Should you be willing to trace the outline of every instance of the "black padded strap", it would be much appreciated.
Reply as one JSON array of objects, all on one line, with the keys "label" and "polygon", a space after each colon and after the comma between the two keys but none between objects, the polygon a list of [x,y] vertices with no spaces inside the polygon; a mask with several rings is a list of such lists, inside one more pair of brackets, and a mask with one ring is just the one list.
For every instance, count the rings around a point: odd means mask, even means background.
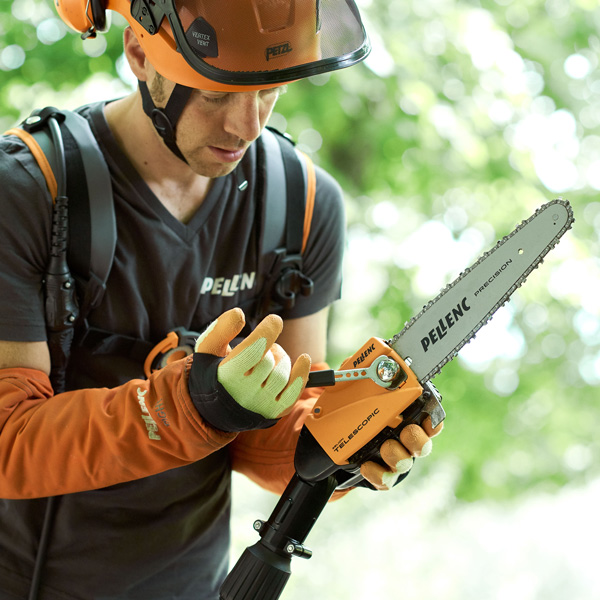
[{"label": "black padded strap", "polygon": [[83,319],[89,310],[98,304],[103,294],[113,261],[116,242],[116,221],[113,202],[111,177],[103,155],[86,119],[75,112],[61,111],[49,107],[37,113],[41,120],[31,131],[43,150],[55,174],[59,171],[54,145],[44,125],[47,113],[57,117],[60,123],[65,152],[67,176],[67,195],[69,199],[69,239],[68,262],[71,270],[78,281],[82,292],[81,305]]},{"label": "black padded strap", "polygon": [[284,245],[285,241],[287,201],[282,195],[286,193],[285,170],[282,154],[277,139],[277,134],[265,127],[260,139],[261,143],[259,147],[259,158],[260,178],[264,187],[258,193],[262,193],[264,216],[263,223],[265,223],[262,239],[261,256],[269,252]]},{"label": "black padded strap", "polygon": [[306,197],[306,184],[301,162],[291,142],[282,136],[276,136],[280,149],[285,171],[286,207],[287,212],[286,225],[286,246],[288,255],[300,255],[302,246],[303,228]]},{"label": "black padded strap", "polygon": [[297,293],[307,296],[312,293],[314,286],[312,281],[302,273],[302,247],[308,178],[307,169],[304,161],[294,147],[293,142],[274,130],[268,128],[263,131],[258,148],[258,174],[257,193],[262,209],[264,227],[261,233],[261,257],[272,255],[272,264],[267,273],[265,292],[259,305],[259,311],[276,310],[278,305],[288,309],[293,308]]},{"label": "black padded strap", "polygon": [[71,270],[79,284],[80,290],[80,304],[90,277],[91,247],[91,225],[88,188],[81,155],[78,150],[78,145],[69,128],[61,127],[64,143],[67,166],[67,194],[69,198],[69,235],[68,262]]},{"label": "black padded strap", "polygon": [[[103,289],[108,277],[113,263],[117,237],[116,220],[113,200],[111,179],[108,167],[87,120],[76,113],[68,112],[64,124],[75,138],[82,161],[87,188],[89,203],[89,216],[91,227],[91,234],[89,242],[91,255],[89,271]],[[70,176],[69,169],[67,165],[68,179]]]}]

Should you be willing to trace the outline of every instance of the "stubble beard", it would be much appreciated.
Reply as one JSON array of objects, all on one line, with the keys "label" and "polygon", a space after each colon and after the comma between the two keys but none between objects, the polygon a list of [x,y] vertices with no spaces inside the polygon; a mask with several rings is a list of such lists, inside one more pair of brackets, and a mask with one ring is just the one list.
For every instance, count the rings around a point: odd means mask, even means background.
[{"label": "stubble beard", "polygon": [[217,163],[209,164],[207,161],[198,159],[193,156],[186,157],[189,166],[198,175],[211,178],[216,178],[226,176],[233,172],[238,165],[240,161],[233,163],[221,164],[223,163]]},{"label": "stubble beard", "polygon": [[243,159],[231,163],[220,162],[214,158],[210,150],[206,145],[188,152],[183,152],[189,167],[197,174],[206,177],[213,178],[222,177],[228,175],[234,171]]}]

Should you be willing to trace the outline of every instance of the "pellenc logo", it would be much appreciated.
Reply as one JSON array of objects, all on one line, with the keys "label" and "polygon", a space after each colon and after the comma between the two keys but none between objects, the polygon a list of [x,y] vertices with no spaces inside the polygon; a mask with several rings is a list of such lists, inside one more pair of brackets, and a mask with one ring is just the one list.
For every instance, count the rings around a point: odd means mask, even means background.
[{"label": "pellenc logo", "polygon": [[279,57],[292,52],[293,48],[291,46],[290,42],[282,42],[284,43],[277,44],[267,47],[265,51],[266,59],[268,61],[271,59]]},{"label": "pellenc logo", "polygon": [[231,278],[219,277],[214,278],[210,277],[205,277],[202,284],[200,292],[201,295],[207,294],[218,295],[226,297],[232,297],[237,293],[246,290],[250,290],[255,286],[256,272],[244,273],[246,272],[234,275]]}]

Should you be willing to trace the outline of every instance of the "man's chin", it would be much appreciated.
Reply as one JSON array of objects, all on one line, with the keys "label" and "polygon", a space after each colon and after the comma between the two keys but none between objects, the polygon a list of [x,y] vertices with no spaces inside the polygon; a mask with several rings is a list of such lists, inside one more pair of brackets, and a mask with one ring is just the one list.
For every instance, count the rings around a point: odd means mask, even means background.
[{"label": "man's chin", "polygon": [[239,163],[239,161],[235,163],[219,164],[208,164],[204,161],[194,161],[188,159],[188,163],[194,172],[201,176],[211,178],[223,177],[233,172]]}]

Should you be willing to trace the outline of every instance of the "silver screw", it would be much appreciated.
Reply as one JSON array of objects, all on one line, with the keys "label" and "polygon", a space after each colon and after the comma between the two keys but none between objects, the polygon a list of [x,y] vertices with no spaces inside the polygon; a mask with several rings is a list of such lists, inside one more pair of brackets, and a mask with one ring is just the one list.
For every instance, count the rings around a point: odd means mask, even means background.
[{"label": "silver screw", "polygon": [[387,358],[382,360],[377,367],[377,374],[380,380],[384,382],[389,382],[393,381],[396,377],[401,367],[392,359]]}]

